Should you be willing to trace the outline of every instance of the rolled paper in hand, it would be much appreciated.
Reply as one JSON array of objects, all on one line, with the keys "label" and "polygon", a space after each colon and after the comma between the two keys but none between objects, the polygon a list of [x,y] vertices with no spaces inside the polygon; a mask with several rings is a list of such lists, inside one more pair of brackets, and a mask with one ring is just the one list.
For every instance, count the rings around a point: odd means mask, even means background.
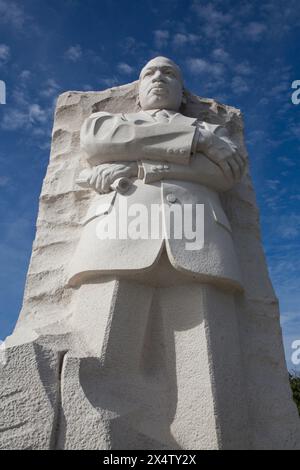
[{"label": "rolled paper in hand", "polygon": [[[129,178],[125,177],[120,177],[113,182],[111,186],[110,185],[111,190],[116,191],[123,194],[124,193],[128,190],[131,184],[131,182]],[[84,188],[90,188],[90,184],[89,181],[92,174],[92,170],[88,168],[82,170],[75,182],[81,187]]]},{"label": "rolled paper in hand", "polygon": [[114,181],[114,183],[110,186],[112,190],[116,190],[117,192],[122,193],[122,194],[127,192],[131,184],[131,182],[129,178],[123,177],[121,177]]}]

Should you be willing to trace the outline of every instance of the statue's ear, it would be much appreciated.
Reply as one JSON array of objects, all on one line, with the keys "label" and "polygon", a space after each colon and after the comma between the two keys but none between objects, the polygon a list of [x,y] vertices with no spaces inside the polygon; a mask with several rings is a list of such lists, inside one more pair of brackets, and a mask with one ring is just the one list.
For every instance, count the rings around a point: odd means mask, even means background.
[{"label": "statue's ear", "polygon": [[137,94],[136,101],[135,102],[136,108],[141,109],[141,107],[139,98],[139,94]]},{"label": "statue's ear", "polygon": [[140,101],[139,96],[139,81],[138,84],[135,85],[135,91],[136,97],[135,104],[136,108],[141,109]]},{"label": "statue's ear", "polygon": [[188,99],[187,92],[185,88],[183,88],[182,93],[182,104],[185,105],[187,104]]}]

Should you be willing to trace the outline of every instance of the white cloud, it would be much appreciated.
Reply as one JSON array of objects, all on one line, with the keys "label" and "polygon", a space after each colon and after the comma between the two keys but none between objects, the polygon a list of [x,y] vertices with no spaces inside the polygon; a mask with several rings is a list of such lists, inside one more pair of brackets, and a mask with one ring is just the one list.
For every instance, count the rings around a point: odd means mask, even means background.
[{"label": "white cloud", "polygon": [[224,68],[223,64],[219,63],[212,63],[200,58],[189,58],[191,59],[187,59],[187,65],[191,73],[196,74],[207,74],[211,75],[215,77],[219,77],[223,75],[224,73]]},{"label": "white cloud", "polygon": [[32,74],[31,73],[29,70],[24,70],[20,73],[19,77],[22,81],[26,81],[30,79]]},{"label": "white cloud", "polygon": [[235,72],[240,75],[251,75],[253,72],[254,71],[254,67],[249,65],[250,64],[246,61],[241,63],[240,63],[235,66]]},{"label": "white cloud", "polygon": [[283,239],[290,240],[297,238],[300,234],[300,215],[291,213],[284,216],[280,217],[279,222],[277,228],[278,233]]},{"label": "white cloud", "polygon": [[268,188],[272,190],[276,190],[278,189],[278,185],[280,185],[280,181],[279,180],[275,180],[269,179],[270,180],[266,180],[266,184]]},{"label": "white cloud", "polygon": [[1,125],[2,129],[11,131],[14,130],[19,129],[27,125],[28,121],[28,114],[25,112],[15,109],[9,109],[4,115]]},{"label": "white cloud", "polygon": [[83,53],[82,48],[81,46],[77,44],[78,45],[72,46],[65,52],[65,57],[69,60],[73,62],[76,62],[80,60],[82,56]]},{"label": "white cloud", "polygon": [[139,54],[141,55],[145,55],[145,53],[148,48],[147,44],[143,42],[138,40],[138,39],[131,36],[127,36],[120,42],[119,46],[123,53],[127,56],[128,54],[135,55]]},{"label": "white cloud", "polygon": [[40,91],[40,95],[46,97],[47,98],[57,95],[60,88],[59,84],[57,83],[55,79],[51,78],[46,81],[46,82],[43,89]]},{"label": "white cloud", "polygon": [[5,64],[8,60],[10,56],[10,47],[5,44],[0,44],[0,65],[1,65]]},{"label": "white cloud", "polygon": [[248,38],[249,37],[252,41],[258,41],[260,40],[262,35],[266,32],[267,28],[265,24],[258,22],[251,22],[245,27],[244,32]]},{"label": "white cloud", "polygon": [[23,9],[16,3],[11,1],[0,0],[0,23],[8,24],[15,28],[22,28],[26,19]]},{"label": "white cloud", "polygon": [[47,132],[51,120],[50,116],[52,115],[53,109],[52,104],[43,108],[40,104],[32,102],[31,98],[24,91],[18,88],[13,93],[13,98],[15,106],[14,108],[10,107],[6,111],[1,122],[1,129],[9,131],[20,130],[30,130],[32,136]]},{"label": "white cloud", "polygon": [[119,71],[120,72],[126,75],[131,75],[135,70],[135,68],[124,62],[120,62],[117,67]]},{"label": "white cloud", "polygon": [[280,156],[279,158],[278,156],[278,161],[289,167],[292,167],[296,165],[295,161],[292,160],[292,159],[285,156]]},{"label": "white cloud", "polygon": [[195,0],[192,6],[192,10],[196,12],[199,18],[202,20],[203,24],[201,27],[201,29],[207,37],[212,38],[221,36],[228,31],[228,24],[233,22],[233,17],[228,12],[224,13],[219,9],[212,2],[204,4],[198,0]]},{"label": "white cloud", "polygon": [[47,118],[47,114],[45,110],[43,110],[39,104],[33,104],[29,106],[29,119],[31,123],[33,123],[37,122],[42,123],[46,122]]},{"label": "white cloud", "polygon": [[230,57],[228,53],[222,48],[216,48],[212,53],[213,58],[219,61],[224,62],[228,62],[230,59]]},{"label": "white cloud", "polygon": [[293,239],[297,237],[299,233],[299,227],[288,226],[284,225],[279,227],[278,231],[281,237],[285,239]]},{"label": "white cloud", "polygon": [[224,13],[217,9],[216,6],[211,3],[203,4],[202,2],[200,3],[195,1],[193,5],[193,9],[196,11],[199,16],[203,18],[210,24],[227,24],[232,21],[232,15],[228,13]]},{"label": "white cloud", "polygon": [[238,95],[239,95],[248,91],[249,91],[249,87],[245,79],[240,76],[235,76],[232,80],[231,86],[234,93]]},{"label": "white cloud", "polygon": [[252,145],[253,145],[257,144],[266,140],[267,136],[266,132],[264,130],[260,129],[258,129],[248,132],[247,144]]},{"label": "white cloud", "polygon": [[181,47],[191,44],[189,45],[193,45],[196,44],[199,40],[200,39],[198,35],[192,34],[176,33],[173,38],[172,41],[173,46],[176,47]]},{"label": "white cloud", "polygon": [[29,98],[27,95],[26,91],[22,90],[24,89],[17,88],[13,91],[12,95],[15,103],[19,106],[23,106],[28,107],[29,105]]},{"label": "white cloud", "polygon": [[169,31],[165,30],[156,30],[152,33],[154,34],[154,38],[155,46],[159,49],[160,49],[168,45],[168,41],[170,36]]},{"label": "white cloud", "polygon": [[108,87],[112,87],[117,85],[119,83],[119,79],[118,81],[117,77],[113,76],[114,77],[109,77],[100,79],[100,83]]}]

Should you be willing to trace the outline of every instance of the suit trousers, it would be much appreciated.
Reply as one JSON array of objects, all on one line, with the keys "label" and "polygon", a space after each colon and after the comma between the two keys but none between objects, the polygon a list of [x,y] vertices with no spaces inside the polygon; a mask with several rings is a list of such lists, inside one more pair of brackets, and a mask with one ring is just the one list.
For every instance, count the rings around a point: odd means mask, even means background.
[{"label": "suit trousers", "polygon": [[[81,448],[81,444],[96,449],[198,449],[243,448],[245,444],[246,415],[236,414],[244,405],[237,405],[243,398],[238,325],[234,294],[223,291],[212,285],[196,282],[193,277],[175,270],[169,262],[167,254],[163,251],[156,265],[147,271],[102,277],[99,281],[83,285],[77,289],[74,307],[73,327],[79,334],[85,350],[81,358],[69,357],[65,362],[62,374],[72,375],[73,379],[63,380],[62,401],[64,420],[64,437],[60,440],[62,448]],[[90,438],[86,435],[80,439],[87,431],[77,428],[78,422],[74,409],[75,405],[86,413],[86,423]]]}]

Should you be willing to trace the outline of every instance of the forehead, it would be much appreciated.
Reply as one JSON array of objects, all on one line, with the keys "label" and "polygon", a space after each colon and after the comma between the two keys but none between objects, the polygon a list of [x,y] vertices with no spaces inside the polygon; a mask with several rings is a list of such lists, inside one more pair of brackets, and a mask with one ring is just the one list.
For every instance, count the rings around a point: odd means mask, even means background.
[{"label": "forehead", "polygon": [[182,81],[181,72],[178,66],[174,63],[169,60],[165,59],[154,59],[149,62],[145,65],[141,71],[140,76],[140,78],[142,78],[146,71],[159,69],[162,70],[170,70],[170,69],[177,75],[178,79],[179,77]]}]

